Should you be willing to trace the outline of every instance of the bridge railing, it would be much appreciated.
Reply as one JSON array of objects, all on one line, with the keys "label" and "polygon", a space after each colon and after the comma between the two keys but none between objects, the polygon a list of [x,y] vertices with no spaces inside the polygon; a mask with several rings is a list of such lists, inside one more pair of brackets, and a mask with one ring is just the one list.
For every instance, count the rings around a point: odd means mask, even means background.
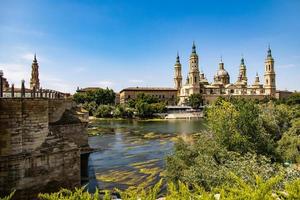
[{"label": "bridge railing", "polygon": [[4,88],[3,77],[3,72],[4,71],[0,70],[0,98],[42,98],[57,99],[68,98],[70,95],[66,93],[64,93],[57,91],[49,89],[44,89],[40,88],[36,89],[35,87],[31,89],[25,88],[25,82],[23,79],[21,82],[21,88],[15,88],[13,83],[10,88]]}]

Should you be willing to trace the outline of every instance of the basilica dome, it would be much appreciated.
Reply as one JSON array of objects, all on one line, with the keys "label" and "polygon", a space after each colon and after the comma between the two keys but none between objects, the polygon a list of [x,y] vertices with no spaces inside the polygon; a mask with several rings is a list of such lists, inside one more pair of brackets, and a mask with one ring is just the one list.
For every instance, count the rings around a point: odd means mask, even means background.
[{"label": "basilica dome", "polygon": [[219,69],[216,74],[216,76],[228,76],[229,75],[227,71],[224,69]]}]

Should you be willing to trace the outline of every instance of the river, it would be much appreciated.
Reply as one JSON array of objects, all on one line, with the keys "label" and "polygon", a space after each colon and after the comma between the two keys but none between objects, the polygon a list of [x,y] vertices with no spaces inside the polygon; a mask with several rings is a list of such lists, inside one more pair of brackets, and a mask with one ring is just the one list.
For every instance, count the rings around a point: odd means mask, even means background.
[{"label": "river", "polygon": [[205,126],[202,120],[167,120],[155,121],[119,120],[94,120],[89,125],[89,132],[100,135],[89,137],[89,143],[91,147],[100,150],[90,154],[88,163],[89,183],[88,189],[92,191],[97,187],[101,189],[115,189],[113,188],[125,189],[131,186],[138,186],[147,187],[156,183],[164,174],[165,157],[172,152],[174,141],[179,137],[187,137],[191,134],[201,131]]}]

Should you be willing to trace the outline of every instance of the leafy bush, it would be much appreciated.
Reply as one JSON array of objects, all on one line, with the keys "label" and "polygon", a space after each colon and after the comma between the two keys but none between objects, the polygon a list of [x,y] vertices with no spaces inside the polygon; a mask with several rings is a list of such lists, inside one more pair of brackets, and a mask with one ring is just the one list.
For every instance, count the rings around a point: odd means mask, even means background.
[{"label": "leafy bush", "polygon": [[175,182],[180,180],[184,182],[198,185],[208,190],[220,186],[224,183],[232,183],[232,178],[228,176],[229,172],[232,172],[242,178],[249,183],[254,183],[253,176],[254,173],[266,179],[267,179],[279,172],[281,168],[276,164],[272,164],[271,160],[264,156],[260,156],[252,153],[247,153],[243,155],[237,152],[229,151],[217,142],[212,135],[208,135],[208,133],[204,133],[196,137],[194,145],[188,144],[181,140],[175,145],[175,151],[172,155],[167,157],[166,173],[167,179]]},{"label": "leafy bush", "polygon": [[122,105],[118,105],[114,108],[113,113],[113,117],[118,118],[132,118],[134,114],[134,109],[126,107]]},{"label": "leafy bush", "polygon": [[73,100],[77,103],[82,103],[82,104],[87,102],[89,103],[94,101],[97,105],[103,105],[101,104],[107,105],[111,105],[115,103],[115,92],[111,89],[105,88],[107,89],[99,89],[88,91],[84,93],[78,92],[80,93],[75,93],[73,96]]},{"label": "leafy bush", "polygon": [[97,108],[97,109],[94,114],[97,117],[103,118],[112,117],[112,113],[113,109],[111,106],[107,105],[99,105]]},{"label": "leafy bush", "polygon": [[286,102],[288,103],[286,104],[293,105],[300,105],[300,93],[298,92],[293,93],[289,98],[288,96],[288,98]]},{"label": "leafy bush", "polygon": [[[282,178],[278,175],[267,180],[263,180],[260,176],[255,176],[255,184],[249,184],[234,174],[229,174],[234,182],[231,184],[225,184],[220,187],[214,188],[214,190],[210,192],[205,190],[201,187],[196,185],[185,184],[180,181],[175,183],[171,182],[167,184],[167,191],[165,195],[163,195],[164,199],[169,200],[176,200],[180,199],[187,200],[193,199],[204,200],[214,200],[218,199],[223,200],[249,199],[254,200],[272,200],[279,199],[291,200],[300,199],[300,180],[293,181],[285,183],[284,190],[276,189],[276,186]],[[83,191],[83,187],[82,189],[77,189],[73,192],[69,190],[63,189],[57,193],[47,194],[39,194],[39,198],[42,200],[79,200],[77,199],[86,200],[94,200],[99,199],[108,200],[112,199],[112,195],[107,191],[100,192],[96,189],[96,193],[92,194]],[[122,200],[156,200],[160,191],[162,182],[160,181],[154,186],[148,189],[138,188],[133,188],[123,191],[118,190]]]},{"label": "leafy bush", "polygon": [[90,116],[94,115],[94,114],[96,111],[98,106],[95,101],[91,101],[93,102],[86,102],[83,104],[83,108],[87,110],[88,111]]},{"label": "leafy bush", "polygon": [[195,109],[199,108],[203,103],[202,95],[200,94],[192,94],[188,97],[187,104],[188,105]]},{"label": "leafy bush", "polygon": [[291,128],[286,132],[278,143],[278,145],[277,150],[282,157],[284,161],[287,161],[293,163],[300,163],[300,118],[298,118],[294,120],[293,119]]}]

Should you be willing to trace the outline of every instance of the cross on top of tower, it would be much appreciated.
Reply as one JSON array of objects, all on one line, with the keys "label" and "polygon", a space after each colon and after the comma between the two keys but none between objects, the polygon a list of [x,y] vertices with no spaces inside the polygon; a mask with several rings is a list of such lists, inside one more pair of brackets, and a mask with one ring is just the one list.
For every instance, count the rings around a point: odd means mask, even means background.
[{"label": "cross on top of tower", "polygon": [[36,52],[34,55],[34,59],[33,62],[37,62],[36,56]]},{"label": "cross on top of tower", "polygon": [[193,40],[192,53],[196,53],[196,49],[195,42]]},{"label": "cross on top of tower", "polygon": [[180,59],[178,51],[177,53],[176,60],[176,64],[180,64]]},{"label": "cross on top of tower", "polygon": [[271,50],[270,45],[269,43],[268,48],[267,58],[272,58]]}]

